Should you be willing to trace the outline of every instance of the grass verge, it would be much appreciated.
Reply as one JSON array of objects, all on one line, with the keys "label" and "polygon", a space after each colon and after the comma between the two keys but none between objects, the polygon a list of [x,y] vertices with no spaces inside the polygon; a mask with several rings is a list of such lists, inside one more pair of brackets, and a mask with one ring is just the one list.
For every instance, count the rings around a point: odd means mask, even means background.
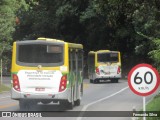
[{"label": "grass verge", "polygon": [[[160,115],[160,93],[154,97],[153,100],[150,101],[146,106],[146,111],[155,111],[159,113]],[[146,117],[146,120],[160,120],[160,117]],[[137,120],[143,120],[143,118],[141,117]]]},{"label": "grass verge", "polygon": [[1,86],[0,84],[0,93],[4,92],[5,91],[9,91],[11,89],[9,87],[2,84]]},{"label": "grass verge", "polygon": [[148,103],[146,107],[147,111],[160,111],[160,93],[154,97],[152,101]]}]

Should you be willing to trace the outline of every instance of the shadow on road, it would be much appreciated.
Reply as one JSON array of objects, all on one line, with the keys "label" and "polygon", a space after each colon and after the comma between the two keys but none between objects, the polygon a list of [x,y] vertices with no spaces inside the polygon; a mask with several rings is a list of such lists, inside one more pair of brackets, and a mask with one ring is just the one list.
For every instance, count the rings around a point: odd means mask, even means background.
[{"label": "shadow on road", "polygon": [[61,112],[66,111],[70,109],[66,106],[62,105],[58,103],[43,104],[39,103],[37,104],[32,106],[31,108],[27,109],[22,109],[20,110],[19,108],[19,111],[44,111],[42,112],[49,111],[58,112],[63,111]]}]

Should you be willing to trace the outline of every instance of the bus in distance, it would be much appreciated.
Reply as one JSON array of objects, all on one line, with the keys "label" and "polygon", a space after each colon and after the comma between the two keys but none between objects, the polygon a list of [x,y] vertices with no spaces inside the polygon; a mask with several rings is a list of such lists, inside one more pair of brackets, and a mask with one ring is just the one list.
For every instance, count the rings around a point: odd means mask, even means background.
[{"label": "bus in distance", "polygon": [[106,80],[111,80],[111,82],[117,83],[118,81],[121,77],[121,59],[120,52],[118,51],[102,50],[98,50],[100,51],[90,51],[88,54],[88,75],[91,83],[93,83],[100,82]]},{"label": "bus in distance", "polygon": [[74,105],[79,106],[83,93],[83,80],[82,76],[83,72],[83,47],[81,44],[77,44],[65,42],[61,40],[52,39],[48,38],[38,38],[38,40],[17,41],[13,43],[12,60],[11,73],[12,77],[12,81],[11,98],[19,101],[20,109],[30,110],[33,106],[39,103],[47,104],[53,102],[58,102],[65,107],[72,109]]}]

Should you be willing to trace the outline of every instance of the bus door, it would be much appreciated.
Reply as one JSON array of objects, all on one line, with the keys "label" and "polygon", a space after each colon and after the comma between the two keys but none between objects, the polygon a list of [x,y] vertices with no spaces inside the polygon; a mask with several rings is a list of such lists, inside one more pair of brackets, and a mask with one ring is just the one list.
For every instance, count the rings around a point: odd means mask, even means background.
[{"label": "bus door", "polygon": [[77,63],[78,65],[77,58],[77,54],[75,50],[76,49],[71,49],[70,54],[70,73],[72,77],[70,78],[72,79],[71,82],[71,86],[72,96],[72,100],[76,100],[77,96],[76,92],[77,94],[77,92],[76,88],[77,90],[77,68],[78,70],[77,65],[78,67]]},{"label": "bus door", "polygon": [[78,98],[82,96],[83,92],[83,51],[82,50],[78,50],[77,54],[76,55],[77,62],[76,63],[76,68],[77,74],[76,75],[77,79],[76,86],[77,87],[76,96]]},{"label": "bus door", "polygon": [[71,58],[70,62],[71,66],[71,71],[73,75],[73,92],[74,100],[80,99],[80,97],[83,91],[82,86],[83,88],[82,84],[83,85],[82,77],[81,77],[83,73],[82,74],[83,62],[83,52],[82,54],[81,50],[77,51],[76,50],[72,50],[70,58]]},{"label": "bus door", "polygon": [[75,67],[75,84],[74,88],[75,86],[74,92],[74,96],[76,100],[79,96],[80,91],[79,90],[79,85],[80,71],[78,63],[79,65],[79,59],[80,55],[79,57],[79,52],[77,49],[74,54],[75,63],[74,61]]}]

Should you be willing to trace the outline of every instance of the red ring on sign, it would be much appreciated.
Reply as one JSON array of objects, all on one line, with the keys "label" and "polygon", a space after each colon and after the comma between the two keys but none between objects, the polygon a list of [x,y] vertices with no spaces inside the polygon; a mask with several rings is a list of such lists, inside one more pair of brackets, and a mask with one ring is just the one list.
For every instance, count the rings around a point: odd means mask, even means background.
[{"label": "red ring on sign", "polygon": [[[130,71],[128,75],[128,84],[131,90],[136,94],[142,96],[147,96],[151,94],[156,91],[156,89],[159,87],[160,81],[159,77],[160,79],[158,71],[150,65],[148,64],[139,64],[135,66],[130,70]],[[140,67],[147,67],[154,71],[155,75],[156,73],[157,82],[155,87],[153,87],[155,88],[150,91],[146,93],[141,93],[137,91],[132,87],[131,82],[131,77],[134,71]]]}]

